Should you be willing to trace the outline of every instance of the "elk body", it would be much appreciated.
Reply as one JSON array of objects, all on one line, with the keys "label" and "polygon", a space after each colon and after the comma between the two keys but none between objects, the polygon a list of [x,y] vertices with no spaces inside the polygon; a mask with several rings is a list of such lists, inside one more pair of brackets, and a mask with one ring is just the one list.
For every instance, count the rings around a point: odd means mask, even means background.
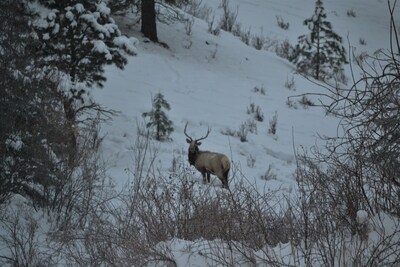
[{"label": "elk body", "polygon": [[217,176],[221,181],[224,188],[228,188],[228,177],[230,169],[230,160],[226,155],[219,153],[207,151],[202,151],[198,148],[201,144],[200,140],[207,138],[210,132],[210,129],[208,129],[207,133],[204,137],[197,139],[193,140],[186,132],[187,126],[187,122],[185,126],[184,133],[187,137],[186,141],[189,143],[188,156],[188,160],[191,165],[194,165],[197,170],[202,174],[204,182],[208,181],[210,184],[210,174]]}]

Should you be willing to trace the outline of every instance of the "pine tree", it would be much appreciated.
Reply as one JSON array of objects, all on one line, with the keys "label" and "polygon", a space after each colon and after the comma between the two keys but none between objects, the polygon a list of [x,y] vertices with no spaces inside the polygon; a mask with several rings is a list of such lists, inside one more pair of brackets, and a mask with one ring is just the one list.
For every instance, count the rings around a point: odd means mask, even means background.
[{"label": "pine tree", "polygon": [[37,204],[43,205],[53,195],[49,192],[61,182],[65,182],[62,176],[64,164],[67,160],[69,152],[63,141],[66,137],[66,130],[65,119],[62,109],[62,105],[53,90],[57,85],[51,78],[43,73],[44,59],[39,57],[37,53],[32,52],[40,49],[42,43],[32,34],[34,30],[30,22],[37,18],[36,13],[22,0],[1,0],[0,5],[0,111],[1,116],[0,131],[0,205],[13,194],[19,194],[29,198]]},{"label": "pine tree", "polygon": [[[105,3],[94,0],[77,1],[73,0],[56,1],[48,0],[40,0],[39,2],[49,9],[44,20],[34,23],[38,39],[43,45],[36,53],[42,57],[45,61],[43,69],[52,74],[59,84],[55,91],[63,103],[65,115],[71,129],[70,140],[70,146],[76,147],[76,136],[78,112],[82,112],[97,106],[88,96],[88,89],[94,86],[102,87],[105,80],[104,65],[114,65],[123,70],[127,62],[127,54],[132,55],[136,53],[135,43],[136,39],[127,37],[121,34],[111,15],[110,10]],[[73,157],[73,152],[71,152],[71,160]]]},{"label": "pine tree", "polygon": [[170,106],[168,102],[164,98],[164,96],[159,92],[153,99],[152,106],[152,110],[149,112],[144,112],[142,117],[149,117],[150,121],[146,125],[147,128],[155,128],[156,134],[156,140],[160,141],[165,140],[174,129],[172,125],[173,125],[172,121],[168,119],[166,113],[162,109],[170,110]]},{"label": "pine tree", "polygon": [[105,80],[104,71],[104,65],[109,64],[114,64],[119,68],[123,69],[127,62],[125,53],[133,55],[137,52],[134,46],[136,40],[122,35],[110,14],[110,10],[104,2],[96,3],[98,1],[82,1],[76,4],[74,0],[58,1],[48,1],[42,0],[48,7],[53,8],[48,14],[46,20],[37,24],[36,28],[43,45],[41,52],[46,59],[49,65],[56,66],[58,71],[65,75],[62,79],[68,79],[70,83],[71,96],[80,99],[80,90],[76,88],[72,88],[71,84],[76,85],[83,82],[84,87],[91,87],[95,85],[102,87]]},{"label": "pine tree", "polygon": [[314,15],[310,18],[305,20],[304,23],[311,32],[307,35],[302,35],[298,37],[299,42],[295,48],[294,55],[291,60],[295,63],[299,71],[310,75],[319,80],[323,80],[331,78],[335,74],[343,71],[343,64],[347,64],[345,49],[342,44],[342,38],[332,30],[332,27],[330,22],[326,20],[326,14],[321,0],[317,0]]}]

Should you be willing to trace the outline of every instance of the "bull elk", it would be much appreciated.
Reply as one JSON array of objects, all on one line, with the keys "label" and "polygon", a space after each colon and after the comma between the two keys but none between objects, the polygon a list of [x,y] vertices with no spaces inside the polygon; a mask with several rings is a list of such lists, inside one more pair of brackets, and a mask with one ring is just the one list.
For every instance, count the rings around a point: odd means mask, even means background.
[{"label": "bull elk", "polygon": [[186,141],[189,143],[188,154],[188,160],[190,165],[194,165],[197,170],[202,174],[204,182],[208,181],[210,184],[210,174],[217,176],[221,181],[224,188],[228,188],[228,176],[230,168],[230,160],[226,155],[219,153],[207,151],[202,151],[198,148],[201,144],[200,140],[203,140],[207,138],[210,132],[210,128],[209,127],[205,136],[195,140],[186,133],[188,123],[187,122],[184,129],[184,133],[187,137]]}]

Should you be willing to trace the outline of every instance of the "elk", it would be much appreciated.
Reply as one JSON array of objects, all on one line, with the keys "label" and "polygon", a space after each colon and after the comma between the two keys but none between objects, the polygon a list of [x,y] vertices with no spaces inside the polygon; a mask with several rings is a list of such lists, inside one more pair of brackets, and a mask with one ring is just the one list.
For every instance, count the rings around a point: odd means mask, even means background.
[{"label": "elk", "polygon": [[201,144],[200,140],[203,140],[207,138],[210,132],[210,128],[209,127],[205,136],[195,140],[186,133],[188,123],[187,122],[184,129],[184,133],[187,137],[186,141],[189,143],[188,154],[188,160],[190,165],[194,165],[197,170],[201,173],[203,177],[203,181],[210,183],[210,174],[217,176],[221,181],[224,188],[228,188],[228,176],[230,168],[230,160],[226,155],[219,153],[207,151],[202,151],[198,148]]}]

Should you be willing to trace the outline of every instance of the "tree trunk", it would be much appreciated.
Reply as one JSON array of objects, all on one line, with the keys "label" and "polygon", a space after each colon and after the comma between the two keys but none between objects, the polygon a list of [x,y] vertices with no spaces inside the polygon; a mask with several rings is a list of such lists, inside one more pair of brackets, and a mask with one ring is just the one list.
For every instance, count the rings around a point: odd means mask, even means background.
[{"label": "tree trunk", "polygon": [[142,22],[141,27],[141,31],[144,35],[144,36],[148,38],[152,41],[154,42],[158,42],[157,34],[156,19],[155,4],[155,0],[142,0],[141,3],[141,20]]},{"label": "tree trunk", "polygon": [[74,109],[70,100],[64,100],[63,102],[64,106],[64,110],[66,118],[68,129],[65,130],[69,132],[68,134],[69,136],[67,143],[69,145],[68,150],[69,150],[68,163],[70,167],[75,166],[75,161],[77,150],[77,140],[76,117],[76,113]]}]

